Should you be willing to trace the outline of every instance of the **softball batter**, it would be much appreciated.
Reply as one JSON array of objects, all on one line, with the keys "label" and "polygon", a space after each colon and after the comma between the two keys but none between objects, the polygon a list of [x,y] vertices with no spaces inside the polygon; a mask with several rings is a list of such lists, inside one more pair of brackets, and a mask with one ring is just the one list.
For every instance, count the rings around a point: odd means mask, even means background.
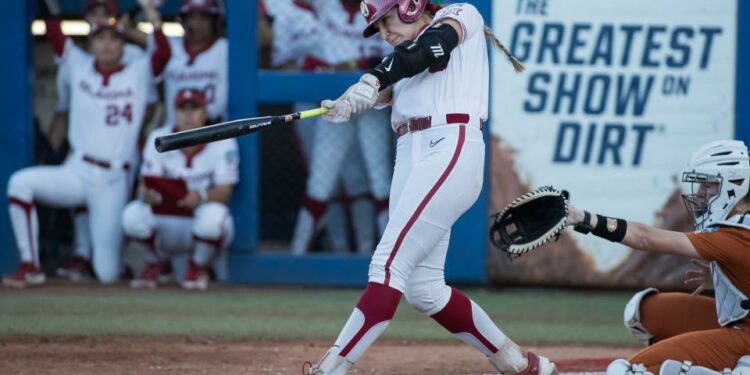
[{"label": "softball batter", "polygon": [[391,125],[398,138],[396,160],[389,201],[389,220],[371,261],[369,271],[369,283],[335,343],[311,370],[311,374],[345,374],[387,327],[403,294],[409,304],[432,318],[463,341],[486,355],[492,365],[503,374],[551,374],[557,371],[548,359],[523,350],[506,336],[477,304],[461,293],[445,285],[444,268],[451,226],[475,201],[480,193],[483,179],[484,151],[482,124],[488,114],[489,71],[486,36],[500,45],[488,29],[476,8],[466,2],[440,8],[426,0],[366,0],[361,3],[361,10],[368,24],[363,33],[366,37],[377,34],[396,48],[378,66],[365,74],[337,100],[322,103],[330,109],[325,119],[334,122],[343,122],[372,108],[377,104],[392,106]]}]

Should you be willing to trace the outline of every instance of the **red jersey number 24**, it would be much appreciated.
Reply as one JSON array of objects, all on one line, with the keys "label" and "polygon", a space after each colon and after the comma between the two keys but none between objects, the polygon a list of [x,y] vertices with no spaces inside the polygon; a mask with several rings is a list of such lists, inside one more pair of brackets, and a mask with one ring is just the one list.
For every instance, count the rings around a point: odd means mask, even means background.
[{"label": "red jersey number 24", "polygon": [[105,121],[106,125],[111,126],[116,126],[120,124],[121,119],[125,120],[127,124],[132,124],[132,108],[131,103],[127,103],[121,108],[112,104],[106,106],[106,116]]}]

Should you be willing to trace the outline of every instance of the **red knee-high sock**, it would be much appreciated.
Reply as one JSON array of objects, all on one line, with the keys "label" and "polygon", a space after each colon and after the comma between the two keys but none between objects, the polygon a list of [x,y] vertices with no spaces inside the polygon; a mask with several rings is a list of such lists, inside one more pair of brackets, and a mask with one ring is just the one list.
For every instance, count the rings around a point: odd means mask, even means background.
[{"label": "red knee-high sock", "polygon": [[360,299],[339,336],[334,347],[342,348],[338,354],[351,362],[356,362],[366,350],[386,328],[396,311],[401,297],[401,291],[376,283],[369,282]]},{"label": "red knee-high sock", "polygon": [[451,296],[449,301],[443,309],[431,317],[450,332],[454,334],[461,340],[487,355],[495,353],[503,344],[506,338],[500,329],[494,324],[486,313],[475,303],[459,291],[455,289],[451,289]]}]

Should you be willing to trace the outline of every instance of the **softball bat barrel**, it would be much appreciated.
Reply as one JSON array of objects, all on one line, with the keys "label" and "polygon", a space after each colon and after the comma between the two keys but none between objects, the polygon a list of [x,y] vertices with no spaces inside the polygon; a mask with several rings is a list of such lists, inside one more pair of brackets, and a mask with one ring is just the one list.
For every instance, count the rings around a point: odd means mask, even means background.
[{"label": "softball bat barrel", "polygon": [[240,119],[216,124],[174,133],[156,138],[155,143],[156,150],[161,153],[178,149],[237,137],[253,133],[274,125],[281,124],[322,115],[328,112],[328,108],[323,107],[286,115]]}]

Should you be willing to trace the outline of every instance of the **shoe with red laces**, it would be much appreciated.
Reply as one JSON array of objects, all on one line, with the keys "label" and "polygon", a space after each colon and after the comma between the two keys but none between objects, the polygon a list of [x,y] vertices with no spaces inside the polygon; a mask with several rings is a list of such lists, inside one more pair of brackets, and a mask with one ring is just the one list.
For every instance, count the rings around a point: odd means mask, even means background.
[{"label": "shoe with red laces", "polygon": [[72,257],[64,268],[57,269],[56,274],[61,277],[66,277],[72,281],[78,282],[89,279],[93,279],[93,267],[88,259],[76,255]]},{"label": "shoe with red laces", "polygon": [[168,281],[171,268],[169,262],[154,262],[146,264],[146,265],[141,273],[134,279],[130,283],[131,288],[138,289],[155,289],[158,283]]},{"label": "shoe with red laces", "polygon": [[17,288],[25,288],[26,286],[39,285],[43,284],[46,280],[45,274],[41,269],[30,262],[22,262],[17,271],[12,274],[3,277],[3,285],[8,287]]},{"label": "shoe with red laces", "polygon": [[193,290],[206,290],[208,286],[209,280],[209,274],[207,269],[205,266],[201,266],[197,264],[192,261],[190,261],[188,265],[188,269],[185,278],[181,284],[184,289]]}]

